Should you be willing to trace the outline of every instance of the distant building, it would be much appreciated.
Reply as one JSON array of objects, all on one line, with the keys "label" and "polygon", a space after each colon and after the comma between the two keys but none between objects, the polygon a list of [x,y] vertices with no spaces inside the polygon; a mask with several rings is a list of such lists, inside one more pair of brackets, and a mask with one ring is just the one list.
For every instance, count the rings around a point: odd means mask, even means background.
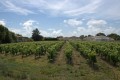
[{"label": "distant building", "polygon": [[33,40],[27,37],[23,37],[22,35],[17,34],[16,36],[17,38],[17,42],[29,42]]},{"label": "distant building", "polygon": [[60,40],[64,40],[63,36],[58,36],[57,39]]},{"label": "distant building", "polygon": [[73,37],[69,37],[70,40],[80,40],[80,37],[72,36]]},{"label": "distant building", "polygon": [[80,40],[80,37],[73,36],[71,37],[60,37],[57,39],[62,40]]},{"label": "distant building", "polygon": [[109,37],[103,36],[92,36],[84,38],[84,40],[91,41],[113,41],[115,40]]}]

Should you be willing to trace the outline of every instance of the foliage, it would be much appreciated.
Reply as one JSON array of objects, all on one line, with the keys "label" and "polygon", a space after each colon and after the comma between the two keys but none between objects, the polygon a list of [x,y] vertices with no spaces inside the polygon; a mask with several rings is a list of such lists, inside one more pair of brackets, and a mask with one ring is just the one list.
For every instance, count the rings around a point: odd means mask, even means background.
[{"label": "foliage", "polygon": [[85,37],[84,35],[81,35],[80,38],[81,39],[83,40]]},{"label": "foliage", "polygon": [[120,62],[120,43],[118,42],[79,42],[81,41],[73,42],[75,41],[71,42],[71,43],[76,49],[77,50],[82,54],[80,55],[82,55],[90,61],[88,62],[91,62],[93,64],[97,62],[96,55],[100,56],[101,58],[114,65],[118,65],[116,64]]},{"label": "foliage", "polygon": [[50,42],[44,41],[46,42],[42,41],[44,42],[28,42],[20,43],[4,44],[0,45],[0,53],[2,53],[6,55],[9,55],[10,54],[14,56],[19,55],[23,56],[22,57],[22,58],[26,57],[30,55],[34,55],[35,57],[35,59],[40,57],[41,55],[45,55],[49,47],[50,46],[54,45],[55,50],[59,50],[59,49],[62,45],[63,42],[59,42],[55,41],[54,42],[52,41],[48,41]]},{"label": "foliage", "polygon": [[73,49],[69,42],[67,42],[67,44],[65,48],[64,52],[66,56],[67,61],[70,65],[72,62],[72,56],[73,50],[72,52]]},{"label": "foliage", "polygon": [[62,42],[55,43],[55,44],[48,48],[47,53],[48,51],[48,58],[50,62],[53,62],[54,61],[57,54],[57,50],[58,52],[61,48],[63,44],[63,40]]},{"label": "foliage", "polygon": [[72,44],[75,49],[76,47],[76,50],[80,52],[82,56],[83,56],[88,59],[91,64],[93,65],[95,65],[93,64],[97,62],[96,55],[96,50],[95,52],[92,48],[92,44],[86,43],[88,42],[71,42],[71,44]]},{"label": "foliage", "polygon": [[16,37],[14,33],[9,31],[7,28],[2,25],[0,25],[0,43],[7,43],[16,42]]},{"label": "foliage", "polygon": [[96,36],[107,36],[103,33],[97,33]]},{"label": "foliage", "polygon": [[36,28],[34,31],[33,29],[32,38],[34,41],[39,41],[43,39],[43,36],[41,36],[39,30]]},{"label": "foliage", "polygon": [[46,37],[43,39],[46,41],[57,41],[58,39],[58,38]]},{"label": "foliage", "polygon": [[116,34],[117,33],[112,33],[108,35],[107,36],[114,39],[115,40],[120,40],[120,35]]}]

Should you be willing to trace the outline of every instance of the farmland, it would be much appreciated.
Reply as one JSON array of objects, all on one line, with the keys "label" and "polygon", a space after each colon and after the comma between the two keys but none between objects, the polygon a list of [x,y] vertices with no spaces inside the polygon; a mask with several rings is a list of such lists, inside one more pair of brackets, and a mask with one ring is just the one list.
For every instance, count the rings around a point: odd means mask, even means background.
[{"label": "farmland", "polygon": [[41,41],[39,42],[25,42],[21,43],[1,44],[0,47],[0,80],[74,80],[119,80],[120,78],[120,43],[118,42],[98,42],[78,41]]}]

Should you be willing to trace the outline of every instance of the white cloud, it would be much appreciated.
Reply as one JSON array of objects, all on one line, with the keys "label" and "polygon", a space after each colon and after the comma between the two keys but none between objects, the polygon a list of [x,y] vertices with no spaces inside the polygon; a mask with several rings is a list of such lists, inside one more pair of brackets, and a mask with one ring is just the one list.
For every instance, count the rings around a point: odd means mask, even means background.
[{"label": "white cloud", "polygon": [[93,20],[89,20],[87,23],[87,26],[85,27],[79,27],[81,26],[77,27],[76,28],[71,34],[72,35],[78,36],[83,35],[90,35],[88,34],[93,35],[94,35],[100,32],[102,32],[106,34],[115,33],[120,34],[120,29],[114,28],[116,27],[112,27],[107,24],[107,21],[103,20],[99,20],[91,19]]},{"label": "white cloud", "polygon": [[83,22],[81,20],[73,19],[67,19],[69,20],[64,20],[64,24],[65,23],[70,26],[75,27],[82,25]]},{"label": "white cloud", "polygon": [[[52,37],[63,36],[62,30],[60,29],[58,30],[54,29],[50,29],[47,31],[45,30],[41,30],[40,28],[41,35],[45,36],[46,37]],[[50,30],[50,31],[49,32],[49,30]]]},{"label": "white cloud", "polygon": [[120,21],[120,9],[119,11],[120,7],[120,0],[103,0],[101,6],[95,11],[97,11],[97,15],[99,15],[101,17],[109,19],[118,20],[119,19]]},{"label": "white cloud", "polygon": [[[72,17],[70,16],[75,17],[80,17],[80,15],[85,15],[83,16],[87,17],[91,18],[92,16],[95,17],[109,18],[114,19],[120,19],[120,13],[119,15],[120,11],[119,9],[120,5],[120,0],[51,0],[53,1],[45,0],[18,0],[20,1],[12,0],[1,0],[0,3],[1,3],[6,7],[8,11],[10,11],[18,13],[25,15],[36,13],[40,13],[50,15],[56,15],[54,16],[58,15],[59,16],[61,15]],[[1,9],[4,10],[4,9],[5,8]]]},{"label": "white cloud", "polygon": [[114,0],[116,1],[112,0],[51,0],[53,1],[45,0],[18,0],[20,1],[12,0],[4,0],[0,2],[1,3],[6,7],[8,11],[10,11],[18,13],[25,15],[36,13],[38,13],[38,12],[43,14],[52,15],[56,15],[54,16],[59,15],[57,16],[62,15],[72,17],[70,16],[75,17],[75,16],[80,17],[78,16],[83,15],[87,17],[91,18],[91,16],[90,14],[94,14],[96,15],[91,15],[94,17],[99,17],[115,19],[120,19],[120,13],[119,15],[120,11],[119,9],[120,5],[120,0]]},{"label": "white cloud", "polygon": [[98,28],[101,27],[105,27],[103,26],[107,24],[108,23],[104,20],[98,20],[92,19],[88,21],[87,24],[89,28],[98,27]]},{"label": "white cloud", "polygon": [[52,13],[57,13],[62,10],[65,9],[66,4],[71,0],[60,0],[62,1],[54,0],[51,1],[47,0],[27,0],[25,1],[21,1],[26,4],[28,5],[26,6],[30,7],[32,4],[32,7],[36,8],[40,10],[40,12],[43,11],[41,12],[48,11]]},{"label": "white cloud", "polygon": [[23,33],[25,33],[23,29],[11,28],[9,28],[9,30],[17,34],[23,34],[21,35],[25,36],[27,35]]},{"label": "white cloud", "polygon": [[87,30],[83,27],[77,27],[77,31],[83,32]]},{"label": "white cloud", "polygon": [[6,11],[8,11],[22,14],[23,15],[33,14],[34,12],[31,11],[27,9],[17,6],[11,2],[10,1],[6,1],[1,3],[6,7]]},{"label": "white cloud", "polygon": [[33,20],[28,20],[23,23],[23,28],[25,31],[25,33],[24,34],[28,36],[29,34],[29,37],[32,33],[32,31],[36,25],[33,24],[38,22],[35,21]]},{"label": "white cloud", "polygon": [[21,34],[24,36],[31,37],[32,33],[32,30],[38,27],[36,25],[39,23],[37,21],[33,20],[28,20],[22,23],[19,24],[23,27],[18,28],[20,29],[16,28],[10,28],[10,30],[16,33]]},{"label": "white cloud", "polygon": [[86,1],[86,4],[83,5],[82,3],[83,1],[82,0],[78,1],[68,0],[70,1],[66,0],[64,1],[59,1],[59,3],[58,4],[54,3],[57,5],[50,4],[49,2],[49,5],[51,5],[46,7],[54,12],[61,12],[59,13],[64,15],[71,16],[76,16],[86,13],[94,13],[97,8],[98,8],[100,4],[98,4],[102,1],[101,0],[93,1]]},{"label": "white cloud", "polygon": [[[97,8],[101,5],[100,4],[101,0],[95,0],[97,1],[92,1],[88,4],[84,6],[71,10],[68,10],[64,11],[65,14],[73,16],[76,16],[87,13],[95,13]],[[77,4],[77,3],[76,2],[76,4]]]},{"label": "white cloud", "polygon": [[40,28],[41,35],[45,37],[50,37],[51,34],[48,32],[44,30],[41,30]]},{"label": "white cloud", "polygon": [[71,35],[69,36],[78,36],[78,32],[77,31],[73,31]]},{"label": "white cloud", "polygon": [[79,26],[77,25],[73,25],[78,27],[75,27],[71,29],[69,28],[70,29],[63,28],[65,29],[58,29],[52,28],[46,29],[42,29],[39,27],[37,25],[38,22],[34,20],[28,20],[23,23],[19,24],[22,25],[22,28],[17,29],[13,28],[9,29],[16,33],[23,34],[21,35],[31,37],[32,31],[33,29],[38,28],[41,33],[41,35],[43,35],[45,37],[50,37],[65,36],[78,36],[83,35],[87,35],[91,34],[89,35],[94,35],[100,32],[102,32],[106,34],[115,33],[120,34],[120,29],[113,27],[109,26],[108,22],[104,20],[100,20],[96,19],[98,20],[94,19],[90,19],[92,20],[86,21],[88,22],[84,21],[81,23],[86,22],[86,26],[80,25]]},{"label": "white cloud", "polygon": [[[26,0],[14,1],[15,3],[14,5],[12,2],[11,4],[12,0],[11,1],[11,2],[9,1],[4,1],[6,2],[5,5],[7,7],[11,9],[13,9],[13,8],[17,10],[16,11],[21,13],[23,14],[32,13],[34,13],[29,10],[28,9],[37,9],[35,10],[42,12],[40,13],[45,13],[45,14],[49,12],[51,15],[58,15],[73,16],[78,16],[85,13],[94,13],[96,10],[101,4],[100,4],[102,0],[95,0],[97,1],[89,0],[84,0],[86,1],[80,0],[51,0],[53,1],[45,0]],[[16,6],[15,4],[21,4],[20,5],[20,7]],[[21,11],[19,10],[23,9],[25,13],[24,13]],[[27,9],[25,9],[21,7],[24,7],[29,8]],[[13,11],[15,10],[11,10]]]},{"label": "white cloud", "polygon": [[[54,1],[56,0],[49,2],[51,1],[43,0],[45,1],[41,0],[40,0],[42,5],[43,6],[39,6],[39,8],[46,10],[51,13],[57,15],[55,14],[60,14],[70,16],[77,16],[81,14],[88,13],[94,13],[97,8],[99,7],[101,0],[92,1],[86,0],[86,2],[82,1],[83,0],[78,1],[68,0]],[[83,3],[85,4],[82,4]]]},{"label": "white cloud", "polygon": [[50,31],[54,31],[56,29],[52,28],[47,29]]},{"label": "white cloud", "polygon": [[32,35],[32,33],[33,29],[38,28],[38,30],[41,32],[39,33],[45,37],[55,37],[63,35],[62,30],[61,29],[55,30],[57,29],[52,29],[52,28],[47,30],[39,29],[41,28],[37,26],[38,22],[34,20],[28,20],[23,23],[20,23],[21,26],[22,24],[22,28],[16,29],[18,28],[9,28],[10,30],[16,33],[21,34],[24,36],[31,37]]},{"label": "white cloud", "polygon": [[28,29],[33,26],[33,23],[37,21],[32,20],[28,20],[24,22],[23,25],[25,29]]},{"label": "white cloud", "polygon": [[52,35],[57,37],[58,36],[62,36],[63,35],[62,30],[54,30],[52,33]]},{"label": "white cloud", "polygon": [[5,26],[6,24],[4,20],[0,20],[0,25],[1,25]]},{"label": "white cloud", "polygon": [[118,29],[114,27],[110,27],[112,26],[108,27],[104,30],[102,31],[107,34],[114,33],[120,34],[120,29]]},{"label": "white cloud", "polygon": [[106,34],[115,33],[120,34],[120,29],[119,29],[112,27],[107,27],[103,29],[101,28],[93,28],[83,27],[80,27],[76,28],[76,30],[72,32],[72,35],[78,36],[83,35],[90,35],[88,34],[93,35],[94,35],[100,32],[102,32]]}]

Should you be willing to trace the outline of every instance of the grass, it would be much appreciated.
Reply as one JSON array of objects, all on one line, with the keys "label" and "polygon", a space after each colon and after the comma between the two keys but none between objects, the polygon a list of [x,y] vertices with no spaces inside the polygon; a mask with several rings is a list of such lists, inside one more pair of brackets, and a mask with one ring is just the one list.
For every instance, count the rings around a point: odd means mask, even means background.
[{"label": "grass", "polygon": [[[77,56],[80,54],[76,51],[73,51],[73,65],[65,64],[66,63],[65,59],[62,59],[62,55],[65,58],[65,54],[61,53],[64,51],[62,49],[61,51],[58,55],[60,56],[57,56],[59,60],[56,60],[55,63],[49,63],[49,60],[47,59],[47,55],[41,56],[42,57],[36,60],[34,58],[32,55],[22,59],[20,55],[18,56],[14,56],[14,57],[9,55],[7,56],[2,55],[4,54],[0,54],[0,80],[119,80],[118,76],[116,74],[116,70],[118,70],[117,73],[120,73],[120,69],[119,67],[114,69],[115,68],[111,68],[110,65],[99,59],[96,65],[97,65],[99,69],[97,70],[95,70],[89,66],[87,60],[82,57],[83,56]],[[65,47],[61,48],[64,49],[64,48]],[[61,56],[60,58],[58,57]],[[63,63],[64,61],[65,63]],[[60,64],[57,64],[58,63]]]}]

